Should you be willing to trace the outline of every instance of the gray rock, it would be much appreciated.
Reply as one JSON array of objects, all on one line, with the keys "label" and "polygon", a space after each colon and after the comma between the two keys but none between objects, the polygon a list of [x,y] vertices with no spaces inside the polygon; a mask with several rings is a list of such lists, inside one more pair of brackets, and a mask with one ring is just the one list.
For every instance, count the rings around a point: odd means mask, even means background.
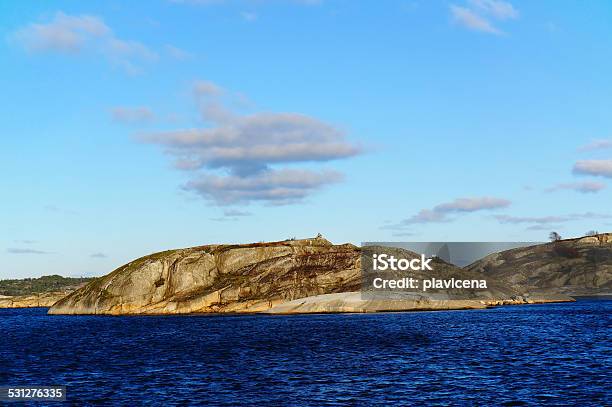
[{"label": "gray rock", "polygon": [[239,245],[212,245],[162,252],[143,257],[125,265],[105,276],[98,279],[61,300],[49,310],[49,314],[171,314],[221,312],[257,312],[266,310],[277,304],[299,298],[315,295],[358,290],[360,286],[359,248],[349,244],[335,245],[321,237],[310,239]]},{"label": "gray rock", "polygon": [[519,291],[535,293],[577,295],[598,295],[612,293],[612,233],[565,240],[529,247],[513,249],[490,255],[466,267],[467,270],[485,274],[506,282]]},{"label": "gray rock", "polygon": [[16,296],[0,296],[0,308],[21,308],[44,307],[50,307],[69,293],[65,292],[46,292],[44,293],[40,293],[28,295]]},{"label": "gray rock", "polygon": [[[398,299],[380,298],[362,300],[355,297],[361,288],[361,249],[350,244],[334,245],[319,235],[312,239],[238,245],[211,245],[167,251],[146,256],[133,261],[75,291],[53,305],[49,314],[176,314],[199,313],[258,312],[272,310],[276,312],[373,312],[389,310],[446,309],[480,308],[491,305],[528,303],[528,298],[493,276],[487,277],[488,289],[477,293],[457,293],[450,291],[442,296],[435,292],[417,294],[413,293]],[[436,258],[434,271],[415,272],[414,277],[477,279],[484,278],[479,272],[459,268]],[[420,257],[415,253],[398,249],[388,249],[405,258]]]}]

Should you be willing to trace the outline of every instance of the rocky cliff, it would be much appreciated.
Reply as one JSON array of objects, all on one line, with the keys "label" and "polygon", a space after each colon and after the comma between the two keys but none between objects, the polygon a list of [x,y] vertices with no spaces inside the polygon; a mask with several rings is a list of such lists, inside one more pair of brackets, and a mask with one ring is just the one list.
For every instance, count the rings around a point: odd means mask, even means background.
[{"label": "rocky cliff", "polygon": [[[90,283],[59,301],[49,310],[49,314],[167,314],[241,312],[345,312],[342,310],[378,311],[395,310],[477,308],[492,304],[523,303],[533,301],[491,276],[489,289],[479,293],[478,298],[445,296],[438,298],[436,292],[413,294],[391,301],[361,299],[355,302],[361,288],[361,249],[350,244],[334,245],[321,237],[310,239],[239,245],[212,245],[161,252],[137,259]],[[419,277],[456,278],[483,278],[477,272],[459,268],[436,258],[434,271],[414,275]],[[400,257],[413,258],[418,254],[393,248]]]},{"label": "rocky cliff", "polygon": [[277,304],[299,298],[323,294],[358,290],[360,286],[359,249],[351,244],[335,245],[322,238],[239,245],[212,245],[162,252],[143,257],[121,267],[109,274],[94,281],[59,301],[49,310],[49,314],[174,314],[204,312],[256,312],[266,310]]},{"label": "rocky cliff", "polygon": [[507,282],[517,290],[535,292],[542,290],[570,295],[596,295],[612,293],[612,234],[608,233],[574,239],[562,240],[545,244],[522,248],[513,249],[490,255],[466,267],[466,269],[488,275]]}]

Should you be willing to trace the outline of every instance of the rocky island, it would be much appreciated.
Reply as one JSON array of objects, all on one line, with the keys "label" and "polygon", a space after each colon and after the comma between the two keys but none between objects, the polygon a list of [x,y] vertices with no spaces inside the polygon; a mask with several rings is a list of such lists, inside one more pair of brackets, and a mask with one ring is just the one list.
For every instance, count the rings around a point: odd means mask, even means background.
[{"label": "rocky island", "polygon": [[[54,304],[49,310],[49,314],[107,314],[112,315],[135,314],[240,313],[259,313],[362,312],[482,308],[494,305],[517,304],[574,300],[553,285],[541,287],[529,280],[512,278],[512,272],[495,271],[492,266],[502,264],[492,255],[463,269],[437,259],[432,277],[482,278],[484,273],[491,285],[477,299],[449,297],[438,293],[401,293],[392,298],[365,298],[361,292],[361,255],[363,249],[350,244],[335,245],[320,236],[309,239],[235,245],[209,245],[161,252],[137,259],[71,293]],[[610,261],[597,267],[605,269],[604,278],[609,278]],[[594,247],[602,242],[596,238],[581,242]],[[395,248],[405,256],[418,256],[418,254]],[[535,247],[515,250],[538,251]],[[612,252],[610,243],[604,249]],[[519,275],[526,273],[517,269]]]},{"label": "rocky island", "polygon": [[577,296],[612,295],[612,233],[607,233],[573,239],[560,240],[544,244],[508,250],[492,254],[466,267],[466,269],[497,278],[507,282],[510,286],[534,292],[544,290],[561,294]]},{"label": "rocky island", "polygon": [[238,245],[211,245],[162,252],[143,257],[127,264],[74,292],[54,305],[48,313],[55,314],[180,314],[202,312],[259,312],[267,310],[278,304],[295,299],[322,294],[355,291],[360,288],[359,248],[349,244],[334,245],[322,238]]},{"label": "rocky island", "polygon": [[64,277],[57,275],[47,275],[37,278],[15,279],[0,280],[0,308],[19,308],[50,307],[56,302],[75,290],[83,286],[87,283],[93,280],[93,278],[77,277]]},{"label": "rocky island", "polygon": [[63,291],[56,292],[49,292],[26,295],[10,296],[0,295],[0,308],[21,308],[50,307],[70,293]]}]

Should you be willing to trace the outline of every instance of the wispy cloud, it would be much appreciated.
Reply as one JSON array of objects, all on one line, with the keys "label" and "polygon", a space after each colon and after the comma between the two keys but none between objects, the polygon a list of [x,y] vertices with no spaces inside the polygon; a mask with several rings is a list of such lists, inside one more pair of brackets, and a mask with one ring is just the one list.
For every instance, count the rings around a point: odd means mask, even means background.
[{"label": "wispy cloud", "polygon": [[493,217],[503,224],[517,224],[526,223],[545,224],[558,223],[565,222],[569,220],[567,216],[544,216],[538,217],[520,216],[500,215],[496,215]]},{"label": "wispy cloud", "polygon": [[43,207],[46,211],[60,214],[75,215],[77,214],[77,211],[52,204],[48,204]]},{"label": "wispy cloud", "polygon": [[574,213],[566,215],[546,216],[521,216],[499,215],[493,216],[502,224],[531,224],[527,229],[534,230],[541,230],[552,227],[551,225],[557,225],[572,221],[587,220],[593,220],[608,219],[612,218],[612,215],[592,212],[586,212],[582,213]]},{"label": "wispy cloud", "polygon": [[525,230],[532,231],[547,231],[549,232],[553,230],[560,230],[564,229],[564,225],[546,223],[544,224],[534,224],[526,227]]},{"label": "wispy cloud", "polygon": [[169,0],[170,3],[182,4],[203,5],[212,5],[225,3],[228,0]]},{"label": "wispy cloud", "polygon": [[580,147],[578,151],[590,151],[597,150],[608,149],[612,148],[612,139],[602,139],[598,140],[595,140],[590,143]]},{"label": "wispy cloud", "polygon": [[434,211],[447,213],[450,212],[471,212],[483,210],[496,209],[508,207],[511,203],[510,200],[492,197],[476,197],[474,198],[459,198],[451,202],[438,205],[434,208]]},{"label": "wispy cloud", "polygon": [[[205,6],[217,5],[230,2],[227,0],[167,0],[171,3],[180,4],[185,4]],[[300,5],[309,6],[319,5],[323,3],[323,0],[279,0],[281,2]],[[259,4],[264,4],[266,3],[260,0]]]},{"label": "wispy cloud", "polygon": [[104,253],[100,252],[97,252],[90,255],[91,258],[95,258],[100,259],[109,257]]},{"label": "wispy cloud", "polygon": [[458,24],[470,30],[475,31],[498,35],[503,34],[503,31],[496,27],[492,20],[505,20],[518,18],[519,12],[511,3],[499,0],[469,0],[465,6],[461,6],[453,4],[449,5],[452,18]]},{"label": "wispy cloud", "polygon": [[149,107],[141,106],[139,107],[115,107],[111,109],[111,114],[114,121],[122,123],[133,124],[137,124],[150,123],[155,119],[155,115]]},{"label": "wispy cloud", "polygon": [[252,22],[258,19],[258,14],[254,12],[242,12],[241,14],[242,18],[246,21]]},{"label": "wispy cloud", "polygon": [[398,230],[402,230],[414,224],[437,223],[449,222],[455,219],[450,216],[452,214],[476,212],[486,210],[493,210],[507,207],[512,203],[509,200],[500,198],[490,197],[471,197],[467,198],[459,198],[449,202],[440,204],[431,209],[423,209],[416,214],[395,224],[381,226],[382,229]]},{"label": "wispy cloud", "polygon": [[230,175],[219,176],[211,175],[205,175],[187,182],[183,189],[194,192],[202,197],[219,205],[228,205],[261,201],[274,205],[285,205],[299,202],[318,189],[329,184],[340,182],[343,178],[340,173],[332,171],[317,172],[309,170],[282,169],[278,170],[269,169],[249,175],[234,176]]},{"label": "wispy cloud", "polygon": [[240,218],[247,217],[253,215],[249,212],[235,209],[228,209],[230,210],[225,210],[222,217],[210,218],[210,220],[216,221],[220,222],[235,221],[239,220]]},{"label": "wispy cloud", "polygon": [[77,54],[83,51],[91,42],[101,38],[113,38],[111,29],[98,16],[85,15],[73,16],[58,12],[51,21],[44,23],[32,23],[18,30],[14,34],[14,39],[18,40],[28,51],[35,52],[56,52],[72,54]]},{"label": "wispy cloud", "polygon": [[465,7],[451,5],[450,8],[452,16],[455,22],[471,30],[494,34],[501,34],[501,31],[494,26],[490,21],[471,10]]},{"label": "wispy cloud", "polygon": [[206,199],[219,205],[242,204],[257,201],[273,204],[288,204],[300,201],[323,186],[338,182],[342,179],[342,175],[332,170],[322,170],[286,168],[281,166],[302,163],[321,163],[353,157],[361,152],[360,148],[346,140],[344,133],[331,125],[309,116],[293,113],[263,113],[243,114],[233,109],[227,99],[232,94],[210,81],[196,81],[193,90],[202,118],[209,126],[196,129],[188,129],[140,135],[138,139],[143,142],[161,146],[169,156],[173,157],[176,168],[194,173],[192,178],[183,188],[194,192]]},{"label": "wispy cloud", "polygon": [[244,217],[253,215],[250,212],[238,210],[236,209],[231,209],[229,210],[225,210],[224,212],[224,216],[229,217]]},{"label": "wispy cloud", "polygon": [[576,162],[573,168],[573,173],[581,175],[601,176],[603,177],[612,178],[612,160],[582,160]]},{"label": "wispy cloud", "polygon": [[415,236],[416,234],[412,232],[395,232],[397,233],[392,233],[392,236],[399,237],[404,237]]},{"label": "wispy cloud", "polygon": [[519,17],[519,13],[517,9],[510,3],[505,1],[497,0],[469,0],[469,4],[475,9],[479,10],[485,14],[489,15],[495,18],[502,20],[511,19],[515,19]]},{"label": "wispy cloud", "polygon": [[606,185],[602,183],[598,182],[590,181],[582,182],[564,183],[558,184],[545,190],[547,192],[554,192],[560,190],[571,190],[576,191],[582,193],[595,193],[605,189]]},{"label": "wispy cloud", "polygon": [[97,53],[103,56],[114,65],[118,66],[130,73],[136,73],[141,69],[136,65],[141,62],[152,61],[159,59],[157,53],[138,41],[124,39],[117,37],[111,28],[100,17],[91,15],[70,15],[58,11],[51,20],[44,22],[32,23],[18,29],[9,36],[10,40],[24,47],[30,53],[56,53],[74,55],[82,54],[88,51]]},{"label": "wispy cloud", "polygon": [[193,58],[194,54],[190,52],[175,46],[171,45],[166,45],[164,48],[165,52],[172,58],[178,61],[185,61]]},{"label": "wispy cloud", "polygon": [[[212,98],[220,96],[226,93],[224,89],[218,85],[210,81],[204,80],[196,80],[193,84],[193,89],[194,95],[198,98]],[[209,102],[211,102],[211,99],[205,99]]]},{"label": "wispy cloud", "polygon": [[8,248],[6,251],[11,254],[27,254],[40,255],[49,254],[49,252],[28,248]]}]

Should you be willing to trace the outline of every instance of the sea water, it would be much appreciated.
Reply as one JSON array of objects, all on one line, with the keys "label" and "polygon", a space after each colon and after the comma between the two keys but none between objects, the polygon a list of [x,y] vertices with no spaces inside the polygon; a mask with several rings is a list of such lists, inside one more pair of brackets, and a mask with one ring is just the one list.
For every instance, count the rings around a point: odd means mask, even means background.
[{"label": "sea water", "polygon": [[510,306],[484,310],[396,313],[271,316],[265,315],[237,316],[48,316],[45,309],[0,309],[0,385],[61,385],[67,387],[67,399],[79,405],[93,403],[129,405],[291,405],[296,406],[453,404],[458,405],[565,405],[598,406],[611,404],[612,350],[612,300],[582,300],[574,303]]}]

